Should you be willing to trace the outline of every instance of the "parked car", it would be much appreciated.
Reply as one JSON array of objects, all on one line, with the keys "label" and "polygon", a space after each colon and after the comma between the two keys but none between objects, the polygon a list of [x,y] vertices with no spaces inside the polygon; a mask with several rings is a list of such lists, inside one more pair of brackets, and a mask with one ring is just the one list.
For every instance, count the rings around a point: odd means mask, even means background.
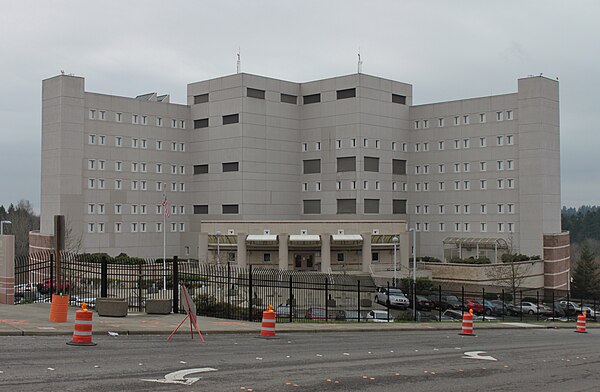
[{"label": "parked car", "polygon": [[438,306],[443,310],[451,309],[460,311],[462,307],[461,302],[455,295],[447,294],[442,294],[441,299],[441,301]]},{"label": "parked car", "polygon": [[520,303],[514,304],[509,304],[508,307],[510,315],[516,316],[521,314],[521,312],[524,314],[534,315],[535,314],[542,314],[547,310],[540,303],[540,305],[530,302],[525,301]]},{"label": "parked car", "polygon": [[485,300],[483,306],[484,304],[484,311],[486,316],[497,316],[502,314],[502,310],[497,308],[495,304],[491,301],[489,300]]},{"label": "parked car", "polygon": [[14,288],[15,292],[32,291],[35,289],[36,285],[32,283],[26,283],[24,284],[19,284],[14,286]]},{"label": "parked car", "polygon": [[[68,293],[70,289],[70,283],[68,280],[57,282],[55,278],[53,281],[52,287],[55,292],[59,292]],[[50,279],[47,279],[37,285],[37,291],[43,294],[48,294],[50,291]]]},{"label": "parked car", "polygon": [[500,300],[490,300],[492,301],[488,301],[495,306],[497,313],[497,315],[503,315],[501,314],[507,315],[509,314],[508,309],[508,304]]},{"label": "parked car", "polygon": [[394,320],[392,315],[390,313],[389,320],[388,319],[388,312],[383,310],[372,310],[370,311],[369,311],[365,318],[366,321],[373,322],[393,322]]},{"label": "parked car", "polygon": [[[389,288],[389,305],[392,306],[398,307],[402,309],[407,309],[409,305],[409,300],[400,289],[396,288]],[[378,287],[377,292],[375,296],[375,302],[387,306],[388,298],[388,291],[387,287]]]},{"label": "parked car", "polygon": [[[282,304],[277,307],[275,311],[277,317],[284,317],[289,318],[290,316],[290,306],[288,305]],[[291,317],[295,317],[295,313],[292,309],[291,313]]]},{"label": "parked car", "polygon": [[596,319],[597,315],[597,312],[593,310],[590,306],[586,305],[582,305],[577,303],[573,301],[560,301],[560,304],[563,309],[567,309],[567,313],[571,316],[585,312],[588,319],[589,318]]},{"label": "parked car", "polygon": [[446,319],[450,319],[456,321],[462,321],[463,316],[461,311],[456,310],[452,309],[448,309],[443,312],[442,317]]},{"label": "parked car", "polygon": [[70,305],[75,305],[73,306],[81,307],[83,303],[86,303],[87,308],[91,309],[95,308],[96,299],[97,298],[93,297],[92,297],[70,296]]},{"label": "parked car", "polygon": [[[306,319],[321,320],[325,320],[326,318],[326,310],[325,308],[315,307],[311,307],[306,311],[305,316]],[[331,316],[330,319],[332,319]]]},{"label": "parked car", "polygon": [[417,295],[416,298],[416,308],[419,310],[427,311],[431,311],[434,307],[433,303],[430,299],[426,297],[421,295]]},{"label": "parked car", "polygon": [[483,314],[484,308],[483,304],[475,300],[471,299],[466,299],[465,301],[465,305],[468,310],[472,309],[475,314]]},{"label": "parked car", "polygon": [[342,310],[338,310],[335,316],[335,320],[342,321],[346,321],[359,322],[361,318],[359,312],[357,311]]}]

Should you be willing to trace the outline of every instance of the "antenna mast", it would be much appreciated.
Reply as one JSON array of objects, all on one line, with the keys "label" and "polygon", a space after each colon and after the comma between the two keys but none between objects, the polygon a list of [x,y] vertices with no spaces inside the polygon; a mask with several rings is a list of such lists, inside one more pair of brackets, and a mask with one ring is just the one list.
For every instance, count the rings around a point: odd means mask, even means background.
[{"label": "antenna mast", "polygon": [[241,52],[240,48],[238,48],[237,59],[237,72],[238,74],[241,73],[241,57],[240,52]]},{"label": "antenna mast", "polygon": [[359,74],[362,73],[362,63],[360,51],[360,47],[359,46],[358,53],[358,61],[357,70]]}]

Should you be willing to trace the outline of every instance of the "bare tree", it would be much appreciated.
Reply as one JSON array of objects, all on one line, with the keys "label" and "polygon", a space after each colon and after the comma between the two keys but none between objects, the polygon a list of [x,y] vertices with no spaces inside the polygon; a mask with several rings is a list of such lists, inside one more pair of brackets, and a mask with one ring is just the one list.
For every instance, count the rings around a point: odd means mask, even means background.
[{"label": "bare tree", "polygon": [[516,298],[516,294],[528,277],[532,267],[532,263],[520,261],[517,253],[515,250],[512,235],[507,240],[508,249],[507,253],[502,256],[502,264],[493,264],[489,270],[488,277],[499,286],[508,288],[512,295],[514,301]]},{"label": "bare tree", "polygon": [[23,199],[18,202],[16,206],[10,205],[5,218],[11,221],[11,225],[7,226],[7,233],[15,235],[15,256],[19,257],[28,255],[29,251],[29,232],[33,230],[39,229],[39,216],[36,215],[30,202]]},{"label": "bare tree", "polygon": [[64,231],[65,239],[64,250],[69,253],[78,254],[81,252],[82,248],[83,238],[82,240],[83,235],[81,232],[77,233],[73,228],[72,222],[67,215],[65,218],[65,233]]}]

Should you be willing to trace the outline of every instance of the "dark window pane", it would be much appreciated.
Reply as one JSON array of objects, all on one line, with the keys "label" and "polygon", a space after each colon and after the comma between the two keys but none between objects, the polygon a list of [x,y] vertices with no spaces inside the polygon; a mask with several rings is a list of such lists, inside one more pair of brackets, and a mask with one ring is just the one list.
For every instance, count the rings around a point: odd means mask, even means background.
[{"label": "dark window pane", "polygon": [[377,157],[364,157],[364,171],[377,172],[379,172],[379,158]]},{"label": "dark window pane", "polygon": [[194,165],[194,175],[208,173],[208,164],[203,164],[201,165]]},{"label": "dark window pane", "polygon": [[261,99],[265,99],[265,91],[263,90],[255,89],[251,88],[247,88],[247,96],[250,97]]},{"label": "dark window pane", "polygon": [[393,214],[406,214],[406,200],[398,199],[394,199],[393,202]]},{"label": "dark window pane", "polygon": [[339,157],[341,158],[337,158],[337,172],[341,172],[356,171],[356,157]]},{"label": "dark window pane", "polygon": [[321,200],[303,200],[303,207],[304,214],[320,214],[321,212]]},{"label": "dark window pane", "polygon": [[193,213],[196,214],[208,214],[208,205],[194,205],[193,208]]},{"label": "dark window pane", "polygon": [[209,101],[209,95],[207,92],[206,94],[196,95],[194,97],[194,104],[196,104],[205,103]]},{"label": "dark window pane", "polygon": [[338,199],[337,202],[337,214],[355,214],[356,212],[356,199]]},{"label": "dark window pane", "polygon": [[224,115],[223,118],[223,125],[231,124],[240,122],[239,121],[239,114],[233,114],[229,115]]},{"label": "dark window pane", "polygon": [[344,253],[340,253],[342,252],[338,253],[337,254],[337,261],[339,262],[343,262],[345,258],[344,257]]},{"label": "dark window pane", "polygon": [[364,213],[377,214],[379,213],[379,204],[380,200],[378,199],[364,199]]},{"label": "dark window pane", "polygon": [[303,101],[305,105],[308,104],[317,103],[321,101],[321,98],[320,93],[318,94],[307,95],[303,96]]},{"label": "dark window pane", "polygon": [[225,214],[238,214],[239,212],[239,205],[237,204],[232,204],[228,205],[222,205],[222,213]]},{"label": "dark window pane", "polygon": [[209,119],[207,118],[203,118],[205,119],[200,119],[194,120],[194,129],[205,128],[209,126]]},{"label": "dark window pane", "polygon": [[281,102],[292,104],[297,104],[297,97],[298,96],[281,93]]},{"label": "dark window pane", "polygon": [[228,162],[222,164],[222,171],[225,172],[232,172],[239,171],[239,162]]},{"label": "dark window pane", "polygon": [[337,93],[337,99],[344,99],[349,98],[356,97],[356,91],[355,87],[350,89],[338,90]]},{"label": "dark window pane", "polygon": [[304,165],[304,174],[308,174],[319,173],[321,172],[321,160],[319,159],[314,159],[310,160],[305,160],[303,161]]},{"label": "dark window pane", "polygon": [[392,94],[392,102],[405,105],[406,103],[406,96],[402,95],[394,94]]},{"label": "dark window pane", "polygon": [[393,159],[392,162],[392,174],[401,175],[405,175],[406,173],[406,160]]}]

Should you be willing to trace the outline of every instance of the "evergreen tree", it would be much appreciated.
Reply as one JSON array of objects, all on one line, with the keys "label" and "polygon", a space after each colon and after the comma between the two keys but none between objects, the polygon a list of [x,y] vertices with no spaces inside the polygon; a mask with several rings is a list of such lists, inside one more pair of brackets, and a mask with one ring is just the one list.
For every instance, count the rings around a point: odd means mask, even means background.
[{"label": "evergreen tree", "polygon": [[573,273],[572,280],[572,293],[574,297],[588,299],[597,298],[600,294],[600,266],[595,261],[595,256],[588,246],[584,246],[581,251],[580,257]]}]

